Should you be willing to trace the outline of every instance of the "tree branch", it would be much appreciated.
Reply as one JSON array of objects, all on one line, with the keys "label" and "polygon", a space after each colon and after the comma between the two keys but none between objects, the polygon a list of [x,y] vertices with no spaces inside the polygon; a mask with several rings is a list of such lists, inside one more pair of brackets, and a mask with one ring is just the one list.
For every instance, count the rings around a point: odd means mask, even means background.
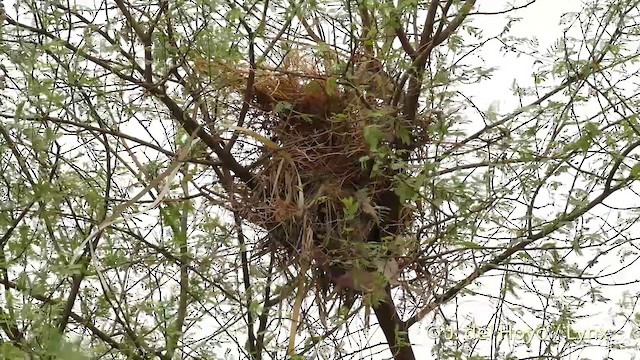
[{"label": "tree branch", "polygon": [[[450,300],[454,297],[468,285],[481,276],[497,267],[512,257],[516,253],[526,249],[528,245],[549,235],[564,226],[566,223],[574,221],[596,206],[600,204],[608,197],[615,192],[625,187],[633,179],[628,179],[612,187],[605,187],[604,191],[585,206],[574,210],[568,214],[564,214],[537,233],[530,236],[505,250],[490,261],[477,269],[471,274],[441,295],[436,297],[434,301],[416,314],[406,322],[407,329],[422,319],[422,318],[442,304]],[[631,146],[633,148],[640,146],[640,140]]]},{"label": "tree branch", "polygon": [[401,320],[396,310],[394,302],[392,298],[390,286],[388,284],[385,289],[385,298],[373,307],[374,312],[391,350],[394,360],[416,360],[407,332],[408,328]]}]

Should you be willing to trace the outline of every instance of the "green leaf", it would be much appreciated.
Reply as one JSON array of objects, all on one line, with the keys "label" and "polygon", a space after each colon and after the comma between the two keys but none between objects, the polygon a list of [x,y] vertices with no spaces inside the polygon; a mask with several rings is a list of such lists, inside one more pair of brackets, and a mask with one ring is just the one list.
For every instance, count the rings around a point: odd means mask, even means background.
[{"label": "green leaf", "polygon": [[290,111],[292,108],[293,110],[293,105],[291,103],[284,101],[279,101],[274,107],[274,112],[278,114],[282,113],[285,111]]},{"label": "green leaf", "polygon": [[233,22],[240,19],[244,18],[244,13],[238,8],[232,8],[227,14],[227,18],[229,22]]},{"label": "green leaf", "polygon": [[364,128],[363,134],[365,142],[370,146],[370,150],[373,151],[377,150],[379,144],[383,137],[383,134],[379,127],[375,125],[369,125]]},{"label": "green leaf", "polygon": [[526,252],[519,252],[518,255],[520,259],[525,260],[531,261],[534,259]]},{"label": "green leaf", "polygon": [[355,199],[352,197],[346,197],[341,199],[342,202],[344,206],[344,210],[345,218],[350,219],[355,217],[359,208],[359,202]]},{"label": "green leaf", "polygon": [[587,152],[592,143],[593,139],[589,134],[584,134],[586,135],[581,136],[576,142],[568,144],[565,147],[565,151],[568,152],[573,152],[577,150],[581,151],[582,153]]},{"label": "green leaf", "polygon": [[640,178],[640,163],[637,163],[631,168],[630,177],[635,179]]},{"label": "green leaf", "polygon": [[27,358],[27,355],[18,348],[11,344],[12,343],[5,342],[1,344],[0,345],[0,357],[6,359],[23,359]]},{"label": "green leaf", "polygon": [[396,185],[394,191],[399,197],[403,202],[411,199],[416,195],[417,191],[409,184],[403,181],[399,181]]},{"label": "green leaf", "polygon": [[18,120],[22,117],[23,111],[24,111],[25,103],[26,102],[22,101],[16,106],[15,115],[15,119]]},{"label": "green leaf", "polygon": [[337,92],[337,79],[334,77],[329,77],[326,82],[326,91],[327,95],[332,96],[336,94]]},{"label": "green leaf", "polygon": [[581,256],[583,254],[581,250],[581,246],[580,239],[579,237],[575,237],[572,241],[572,245],[573,249],[576,253],[576,254]]},{"label": "green leaf", "polygon": [[409,130],[405,127],[401,126],[397,128],[397,135],[401,140],[404,144],[408,145],[411,144],[411,134]]},{"label": "green leaf", "polygon": [[584,124],[584,127],[587,134],[593,137],[597,136],[597,135],[601,134],[601,131],[596,123],[592,122],[588,122]]},{"label": "green leaf", "polygon": [[462,241],[461,244],[463,246],[467,249],[479,249],[482,247],[477,244],[471,241]]}]

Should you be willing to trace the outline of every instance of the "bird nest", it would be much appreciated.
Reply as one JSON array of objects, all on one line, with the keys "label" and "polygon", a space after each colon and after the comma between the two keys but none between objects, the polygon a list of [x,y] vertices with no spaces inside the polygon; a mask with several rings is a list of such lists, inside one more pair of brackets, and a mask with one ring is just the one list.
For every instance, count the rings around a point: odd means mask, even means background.
[{"label": "bird nest", "polygon": [[282,72],[268,71],[257,72],[253,86],[253,97],[250,123],[259,131],[265,156],[256,178],[261,186],[244,199],[242,211],[248,221],[270,232],[265,245],[279,255],[281,265],[308,263],[318,286],[326,293],[329,287],[354,288],[353,281],[341,284],[344,274],[356,268],[370,269],[385,268],[389,261],[405,255],[398,251],[399,247],[384,242],[378,225],[386,209],[375,205],[380,193],[390,189],[392,178],[383,176],[370,177],[364,162],[371,157],[370,144],[365,139],[366,127],[375,126],[383,133],[393,133],[393,124],[380,122],[380,118],[371,116],[372,104],[366,102],[358,91],[339,85],[331,78],[308,66],[299,66]]}]

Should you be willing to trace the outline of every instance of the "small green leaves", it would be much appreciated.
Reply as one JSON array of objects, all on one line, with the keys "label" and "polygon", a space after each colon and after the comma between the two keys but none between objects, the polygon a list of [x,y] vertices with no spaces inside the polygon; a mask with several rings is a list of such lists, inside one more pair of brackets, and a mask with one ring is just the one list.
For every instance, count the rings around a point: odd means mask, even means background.
[{"label": "small green leaves", "polygon": [[404,144],[407,145],[411,144],[412,139],[411,138],[411,133],[407,127],[402,126],[398,126],[396,130],[396,136],[399,137]]},{"label": "small green leaves", "polygon": [[522,260],[528,262],[530,262],[534,260],[525,250],[524,252],[520,252],[518,253],[518,257]]},{"label": "small green leaves", "polygon": [[586,133],[592,137],[594,137],[598,135],[602,132],[599,128],[597,124],[593,122],[587,122],[584,124],[584,128],[586,132]]},{"label": "small green leaves", "polygon": [[22,359],[27,358],[28,355],[23,352],[23,351],[16,347],[12,344],[8,342],[3,342],[0,346],[0,356],[1,358],[10,359]]},{"label": "small green leaves", "polygon": [[631,169],[630,174],[630,178],[635,179],[636,179],[640,178],[640,163],[636,163]]},{"label": "small green leaves", "polygon": [[565,151],[568,152],[579,151],[584,153],[588,151],[593,142],[602,132],[599,128],[597,124],[592,122],[586,122],[583,127],[584,132],[576,142],[570,143],[565,146]]},{"label": "small green leaves", "polygon": [[403,202],[412,199],[416,194],[417,193],[415,188],[413,187],[408,183],[404,181],[398,181],[395,188],[395,192]]},{"label": "small green leaves", "polygon": [[341,199],[342,202],[344,207],[344,215],[346,219],[351,219],[355,217],[359,209],[359,202],[355,199],[352,197],[346,197]]},{"label": "small green leaves", "polygon": [[461,241],[461,244],[464,248],[469,249],[481,249],[482,247],[478,244],[474,242],[470,241]]},{"label": "small green leaves", "polygon": [[334,77],[329,77],[326,81],[326,86],[325,90],[327,94],[327,95],[331,96],[336,95],[337,91],[337,79]]},{"label": "small green leaves", "polygon": [[274,110],[274,112],[278,114],[281,114],[285,112],[285,111],[289,111],[293,109],[293,105],[291,103],[284,101],[280,101],[275,105]]},{"label": "small green leaves", "polygon": [[244,18],[245,14],[239,8],[235,7],[237,8],[232,8],[231,10],[227,12],[227,18],[229,22],[234,22],[243,18]]},{"label": "small green leaves", "polygon": [[369,125],[364,128],[363,134],[365,142],[370,146],[370,150],[373,151],[377,150],[381,140],[382,140],[384,135],[378,126],[374,125]]}]

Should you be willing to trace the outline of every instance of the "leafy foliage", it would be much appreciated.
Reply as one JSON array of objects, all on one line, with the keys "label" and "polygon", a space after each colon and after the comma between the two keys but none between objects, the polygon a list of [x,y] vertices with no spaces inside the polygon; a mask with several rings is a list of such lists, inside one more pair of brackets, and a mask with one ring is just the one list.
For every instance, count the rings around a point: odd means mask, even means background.
[{"label": "leafy foliage", "polygon": [[[591,1],[578,12],[563,14],[557,40],[546,50],[534,36],[519,36],[516,27],[531,20],[518,17],[543,0],[493,5],[447,0],[384,2],[180,0],[159,2],[112,0],[101,2],[18,2],[2,6],[0,128],[0,357],[78,359],[369,358],[420,359],[414,345],[428,343],[437,358],[471,359],[566,358],[584,349],[604,349],[610,354],[637,350],[638,311],[636,282],[639,160],[638,0]],[[492,88],[507,62],[526,64],[505,98]],[[596,313],[610,332],[607,338],[572,336],[584,333],[585,317]],[[380,326],[385,347],[371,345],[369,327]],[[466,332],[471,326],[491,329],[484,339]],[[423,325],[441,326],[432,340],[424,336]],[[527,342],[504,329],[529,329]],[[480,301],[489,311],[463,306],[465,301]],[[471,93],[491,96],[486,104]]]}]

